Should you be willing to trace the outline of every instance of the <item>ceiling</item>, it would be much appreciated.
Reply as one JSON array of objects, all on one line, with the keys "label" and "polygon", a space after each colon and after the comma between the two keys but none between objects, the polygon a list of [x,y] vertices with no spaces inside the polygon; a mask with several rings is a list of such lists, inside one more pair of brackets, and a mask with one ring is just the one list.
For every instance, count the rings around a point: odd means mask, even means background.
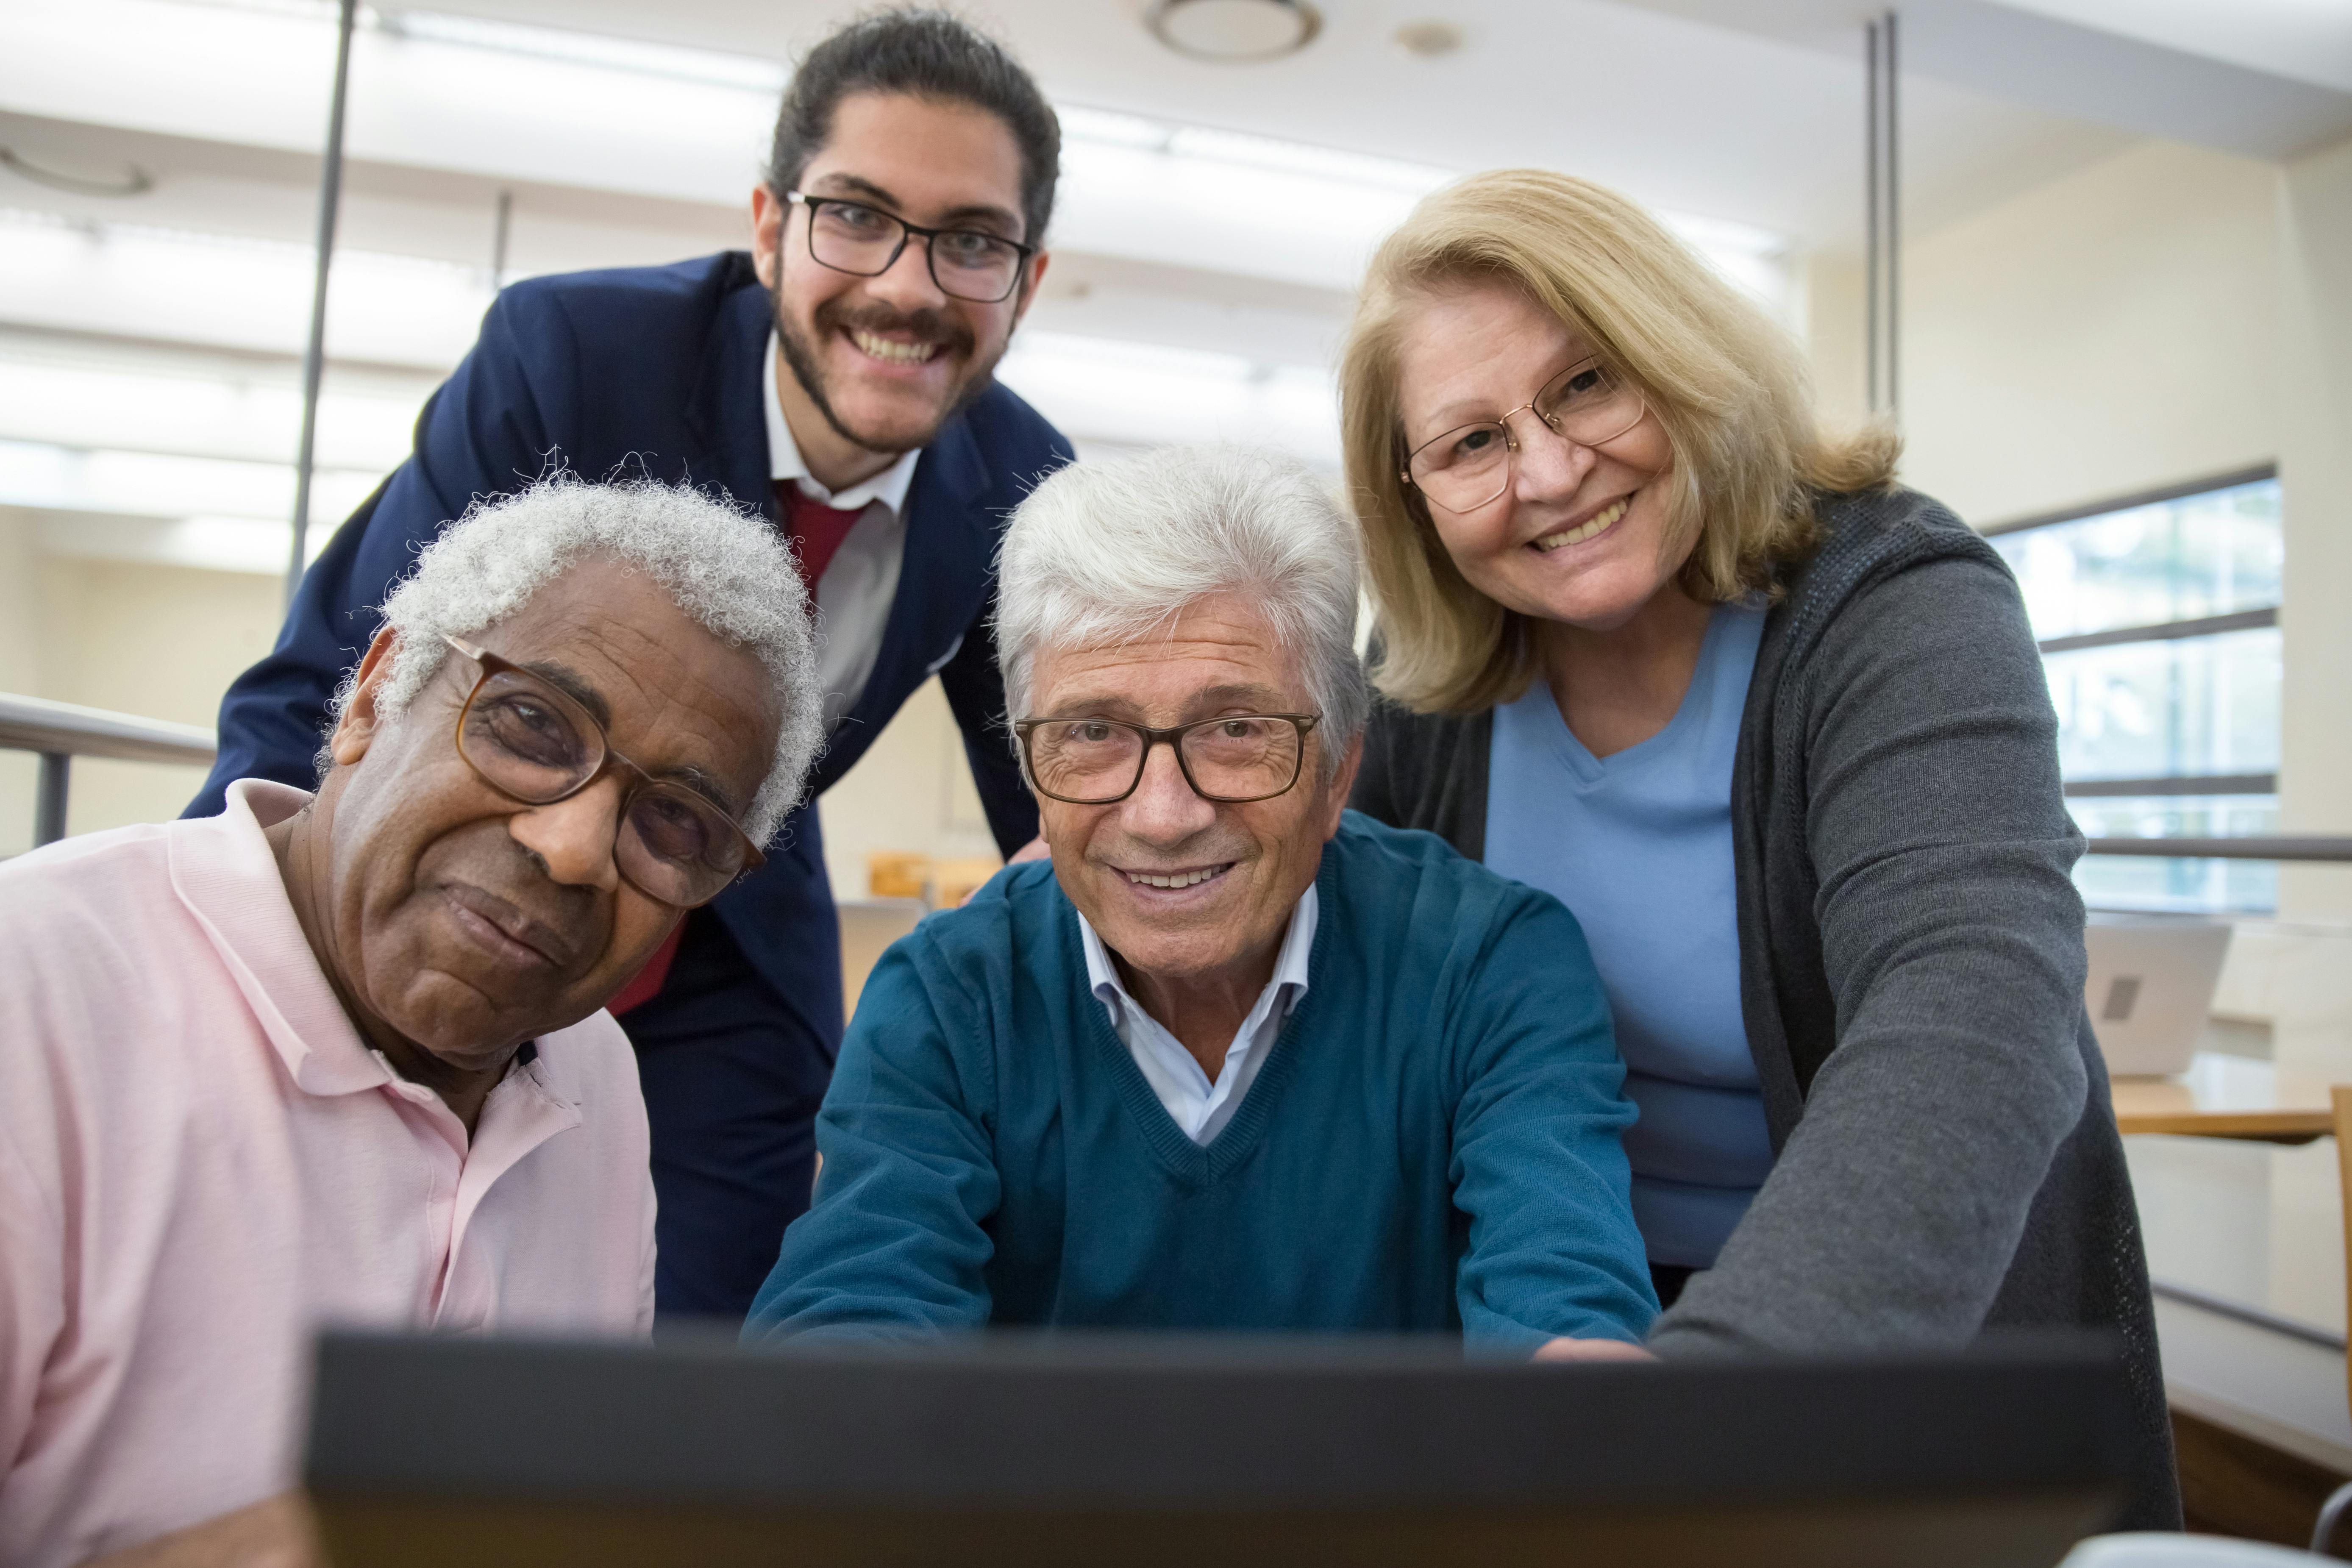
[{"label": "ceiling", "polygon": [[[1181,58],[1150,39],[1139,0],[979,0],[963,10],[1012,44],[1066,111],[1069,134],[1049,283],[1003,372],[1083,444],[1220,437],[1276,441],[1328,468],[1337,456],[1329,372],[1356,278],[1376,239],[1449,174],[1520,163],[1563,168],[1650,204],[1797,328],[1807,258],[1860,247],[1864,19],[1876,9],[1850,0],[1321,0],[1323,32],[1296,58],[1235,67]],[[306,325],[318,160],[332,57],[331,0],[0,0],[0,145],[49,171],[102,183],[135,163],[156,183],[128,199],[62,191],[0,167],[0,501],[152,520],[283,517],[295,367]],[[844,0],[427,0],[414,13],[386,4],[355,41],[338,283],[329,300],[331,494],[361,493],[399,453],[414,405],[464,350],[493,290],[494,213],[511,203],[504,275],[665,260],[735,243],[786,63],[862,4]],[[2352,5],[2318,0],[1912,0],[1902,7],[1904,215],[1916,238],[2156,135],[2274,159],[2352,133]],[[1433,59],[1397,47],[1400,26],[1431,20],[1459,29],[1462,47]],[[58,548],[96,548],[97,530],[60,524]],[[482,22],[538,30],[484,43]],[[213,412],[190,422],[197,387]]]},{"label": "ceiling", "polygon": [[[2291,157],[2352,136],[2352,5],[2333,0],[1907,0],[1898,7],[1906,88],[1921,78],[2023,108],[2267,160]],[[1795,44],[1828,58],[1849,58],[1864,19],[1885,9],[1850,0],[1630,0],[1651,9],[1764,40]]]},{"label": "ceiling", "polygon": [[[1843,55],[1659,6],[1592,0],[1324,0],[1325,28],[1308,49],[1286,60],[1227,66],[1183,59],[1154,42],[1141,25],[1142,0],[989,0],[969,11],[1009,40],[1057,99],[1464,170],[1526,163],[1566,169],[1619,187],[1654,205],[1759,226],[1788,236],[1798,248],[1859,244],[1864,85],[1858,26]],[[2119,149],[2134,132],[2005,101],[1979,90],[1922,79],[1906,100],[1907,196],[1921,231]],[[787,60],[822,36],[845,11],[829,0],[673,0],[656,9],[634,0],[436,0],[435,9]],[[1412,57],[1391,41],[1402,23],[1436,16],[1456,25],[1465,40],[1459,51],[1434,60]],[[1730,7],[1762,14],[1782,8],[1762,0],[1726,0]]]}]

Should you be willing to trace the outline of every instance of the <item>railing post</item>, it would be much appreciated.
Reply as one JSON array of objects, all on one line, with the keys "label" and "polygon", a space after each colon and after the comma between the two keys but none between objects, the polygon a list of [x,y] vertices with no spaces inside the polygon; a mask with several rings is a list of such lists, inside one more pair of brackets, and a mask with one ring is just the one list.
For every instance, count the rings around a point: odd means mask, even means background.
[{"label": "railing post", "polygon": [[65,837],[71,756],[68,753],[45,752],[40,754],[33,847],[37,848]]}]

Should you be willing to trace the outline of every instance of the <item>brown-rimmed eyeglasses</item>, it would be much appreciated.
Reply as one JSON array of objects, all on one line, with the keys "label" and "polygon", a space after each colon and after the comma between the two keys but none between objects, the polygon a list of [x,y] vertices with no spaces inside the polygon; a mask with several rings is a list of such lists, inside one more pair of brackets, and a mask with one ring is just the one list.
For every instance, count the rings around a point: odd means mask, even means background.
[{"label": "brown-rimmed eyeglasses", "polygon": [[1319,722],[1319,715],[1243,714],[1207,719],[1175,727],[1157,728],[1099,717],[1024,720],[1014,724],[1031,784],[1041,795],[1070,805],[1108,805],[1129,797],[1139,784],[1151,747],[1170,744],[1188,785],[1204,799],[1223,804],[1241,804],[1279,796],[1293,787],[1301,773],[1307,733]]},{"label": "brown-rimmed eyeglasses", "polygon": [[1626,433],[1643,417],[1647,408],[1640,391],[1596,358],[1588,357],[1554,375],[1525,404],[1496,418],[1451,428],[1412,449],[1399,475],[1433,504],[1451,512],[1470,512],[1493,502],[1509,489],[1517,445],[1508,423],[1519,412],[1531,412],[1555,434],[1577,445],[1595,448]]},{"label": "brown-rimmed eyeglasses", "polygon": [[527,805],[550,805],[578,794],[611,770],[631,775],[622,789],[614,853],[619,874],[645,894],[663,903],[688,909],[709,901],[736,878],[765,861],[761,849],[727,812],[698,792],[678,782],[656,778],[612,748],[604,725],[576,700],[546,679],[457,637],[444,637],[447,646],[480,670],[458,714],[455,737],[457,752],[478,776],[501,794]]},{"label": "brown-rimmed eyeglasses", "polygon": [[919,237],[924,243],[928,268],[934,283],[948,296],[981,303],[998,303],[1012,295],[1034,248],[982,230],[958,227],[938,228],[914,225],[867,202],[847,198],[810,195],[796,190],[783,192],[784,202],[803,206],[809,214],[808,246],[811,258],[830,269],[862,277],[879,277],[895,265],[909,241]]}]

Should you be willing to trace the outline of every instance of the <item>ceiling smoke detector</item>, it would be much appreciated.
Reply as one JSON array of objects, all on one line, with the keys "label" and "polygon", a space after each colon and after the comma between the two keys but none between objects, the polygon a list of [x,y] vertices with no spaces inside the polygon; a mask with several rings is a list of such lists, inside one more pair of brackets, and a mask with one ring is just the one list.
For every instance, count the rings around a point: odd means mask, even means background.
[{"label": "ceiling smoke detector", "polygon": [[1316,37],[1321,26],[1321,16],[1304,0],[1154,0],[1144,19],[1151,33],[1171,49],[1192,58],[1220,62],[1267,61],[1298,51]]},{"label": "ceiling smoke detector", "polygon": [[1462,28],[1444,20],[1430,19],[1405,23],[1397,28],[1392,36],[1396,44],[1406,53],[1421,58],[1436,58],[1459,51],[1465,41]]}]

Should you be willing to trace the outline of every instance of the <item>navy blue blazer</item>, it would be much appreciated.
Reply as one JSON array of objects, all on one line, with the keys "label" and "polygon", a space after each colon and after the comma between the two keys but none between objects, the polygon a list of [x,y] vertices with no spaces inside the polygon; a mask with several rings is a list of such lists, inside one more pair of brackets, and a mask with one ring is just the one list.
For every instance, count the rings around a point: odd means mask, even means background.
[{"label": "navy blue blazer", "polygon": [[[732,251],[659,268],[614,269],[529,279],[504,289],[487,314],[478,344],[424,407],[412,454],[344,524],[306,574],[274,651],[236,679],[221,705],[217,764],[186,816],[217,815],[228,782],[257,775],[310,788],[330,694],[380,627],[379,605],[422,547],[479,496],[515,490],[559,463],[592,479],[624,471],[698,487],[777,519],[760,383],[773,309],[745,253]],[[907,501],[904,563],[878,657],[860,700],[832,733],[809,782],[811,800],[848,771],[910,693],[937,672],[957,719],[992,832],[1008,855],[1035,835],[1037,816],[1011,752],[992,632],[994,555],[1011,510],[1043,474],[1072,457],[1067,440],[1009,389],[994,385],[945,425],[918,462]],[[815,811],[806,805],[790,815],[764,868],[723,893],[712,907],[753,965],[825,1043],[837,1043],[842,1026],[838,939]]]}]

